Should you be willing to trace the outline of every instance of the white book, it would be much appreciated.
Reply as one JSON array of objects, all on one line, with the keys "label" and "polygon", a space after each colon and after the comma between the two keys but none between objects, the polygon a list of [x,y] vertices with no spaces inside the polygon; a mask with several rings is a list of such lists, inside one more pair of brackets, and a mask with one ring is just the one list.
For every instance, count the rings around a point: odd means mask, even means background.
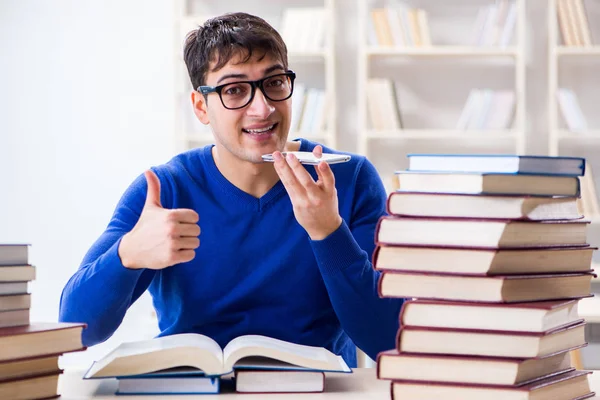
[{"label": "white book", "polygon": [[558,88],[557,94],[559,106],[568,129],[573,132],[583,132],[587,130],[587,122],[579,105],[576,95],[572,90],[564,88]]},{"label": "white book", "polygon": [[481,93],[479,89],[471,89],[468,96],[460,116],[456,126],[456,130],[466,130],[468,127],[473,114],[475,111],[480,101]]},{"label": "white book", "polygon": [[318,103],[319,90],[315,88],[309,88],[307,92],[306,97],[304,108],[298,131],[302,133],[311,133],[312,126],[312,122],[317,109]]},{"label": "white book", "polygon": [[300,123],[302,117],[303,109],[305,101],[305,96],[306,88],[304,84],[300,83],[294,83],[294,91],[292,95],[292,117],[289,131],[292,133],[298,132]]},{"label": "white book", "polygon": [[469,129],[479,130],[483,129],[486,123],[490,110],[491,104],[493,100],[494,96],[494,91],[490,89],[484,89],[480,92],[482,93],[479,106],[476,113],[471,120],[472,124],[469,125]]},{"label": "white book", "polygon": [[398,47],[402,47],[406,46],[406,41],[404,37],[404,33],[400,23],[400,19],[398,18],[398,14],[396,10],[387,6],[384,10],[384,13],[390,28],[393,44]]},{"label": "white book", "polygon": [[489,46],[493,44],[494,27],[495,25],[497,14],[497,9],[496,5],[489,5],[488,11],[482,34],[479,40],[479,44],[482,46]]},{"label": "white book", "polygon": [[506,47],[510,45],[513,37],[517,18],[517,6],[515,2],[512,2],[505,21],[498,45],[502,47]]},{"label": "white book", "polygon": [[480,39],[483,35],[484,27],[485,29],[485,24],[487,19],[487,15],[489,12],[489,7],[481,7],[478,11],[472,30],[470,45],[477,46],[481,44]]},{"label": "white book", "polygon": [[493,98],[484,128],[491,130],[501,130],[508,129],[510,126],[514,115],[515,97],[514,91],[510,90],[500,90],[495,92]]}]

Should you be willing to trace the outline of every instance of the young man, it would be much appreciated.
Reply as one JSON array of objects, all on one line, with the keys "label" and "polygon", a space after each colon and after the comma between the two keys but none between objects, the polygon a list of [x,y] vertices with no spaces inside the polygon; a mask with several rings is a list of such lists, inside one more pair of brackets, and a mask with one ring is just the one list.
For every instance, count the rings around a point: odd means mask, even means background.
[{"label": "young man", "polygon": [[[306,140],[287,141],[291,117],[291,97],[295,75],[288,69],[287,50],[279,34],[262,19],[239,12],[215,18],[189,34],[185,46],[185,59],[194,89],[191,98],[197,119],[212,128],[216,144],[181,154],[137,178],[123,195],[105,232],[94,244],[62,292],[59,320],[87,322],[82,341],[89,346],[106,340],[118,328],[128,308],[148,288],[157,311],[161,336],[192,331],[212,337],[221,345],[243,334],[258,334],[307,345],[322,346],[343,357],[350,366],[356,366],[355,344],[374,359],[379,351],[394,348],[401,300],[378,298],[377,290],[378,274],[369,262],[374,248],[374,232],[378,220],[385,212],[386,193],[375,169],[364,157],[353,155],[350,162],[330,166],[323,162],[316,167],[301,165],[295,157],[283,158],[280,151],[291,150],[336,152]],[[263,163],[261,155],[274,153],[275,163]]]}]

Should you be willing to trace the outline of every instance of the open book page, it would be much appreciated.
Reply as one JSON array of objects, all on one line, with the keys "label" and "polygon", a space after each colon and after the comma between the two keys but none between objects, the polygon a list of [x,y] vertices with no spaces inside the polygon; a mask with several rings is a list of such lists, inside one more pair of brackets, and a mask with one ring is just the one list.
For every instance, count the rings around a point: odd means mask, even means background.
[{"label": "open book page", "polygon": [[[336,355],[324,348],[295,344],[268,337],[257,335],[245,335],[234,339],[228,343],[223,350],[224,364],[224,371],[231,371],[236,363],[246,357],[264,357],[285,362],[302,368],[326,371],[347,372],[352,372],[341,356]],[[243,363],[245,367],[248,367],[247,363]]]},{"label": "open book page", "polygon": [[85,374],[84,378],[93,378],[134,375],[143,374],[160,370],[182,366],[188,366],[200,369],[207,375],[222,374],[223,356],[222,351],[218,343],[209,337],[198,334],[178,334],[137,342],[123,343],[105,357],[93,364],[89,371]]}]

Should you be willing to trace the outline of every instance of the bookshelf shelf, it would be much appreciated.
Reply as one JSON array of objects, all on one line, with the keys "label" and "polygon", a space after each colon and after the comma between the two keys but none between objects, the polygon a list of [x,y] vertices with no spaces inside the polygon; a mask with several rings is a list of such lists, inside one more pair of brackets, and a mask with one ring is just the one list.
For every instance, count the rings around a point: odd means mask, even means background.
[{"label": "bookshelf shelf", "polygon": [[470,130],[466,131],[447,129],[408,129],[404,130],[380,131],[367,130],[367,135],[369,139],[392,139],[396,140],[417,139],[453,139],[476,140],[503,139],[514,139],[518,134],[518,132],[511,130],[500,131],[482,130]]},{"label": "bookshelf shelf", "polygon": [[511,47],[504,48],[490,47],[460,46],[433,46],[429,47],[374,47],[367,47],[364,54],[369,57],[386,56],[413,56],[436,57],[489,57],[493,56],[506,57],[517,57],[520,53],[517,48]]},{"label": "bookshelf shelf", "polygon": [[[435,35],[436,29],[428,29],[441,21],[429,21],[427,10],[417,8],[421,2],[408,0],[396,7],[393,2],[382,3],[388,5],[370,8],[373,3],[365,0],[357,0],[358,19],[357,32],[359,38],[358,67],[359,81],[357,87],[358,111],[358,152],[369,157],[370,142],[379,139],[408,140],[431,139],[432,149],[464,138],[463,151],[481,152],[481,146],[487,146],[485,140],[510,140],[516,154],[525,154],[525,103],[526,42],[525,37],[526,0],[502,1],[504,12],[513,16],[505,20],[513,23],[504,25],[482,26],[481,37],[472,37],[468,40],[442,43]],[[483,111],[469,118],[478,122],[469,124],[466,131],[457,114],[457,121],[452,123],[447,113],[445,122],[439,124],[445,129],[428,129],[426,125],[430,118],[423,114],[404,117],[402,99],[415,99],[414,104],[426,103],[413,88],[403,90],[396,87],[395,79],[403,80],[402,74],[387,71],[381,72],[388,60],[403,57],[402,63],[411,63],[418,67],[419,63],[433,59],[451,59],[452,66],[427,64],[426,72],[439,68],[439,76],[435,76],[432,81],[439,80],[445,73],[444,68],[460,68],[457,63],[473,61],[495,62],[509,60],[508,70],[513,69],[511,86],[503,92],[511,92],[512,100],[497,100],[495,82],[483,83],[478,85],[490,85],[493,89],[483,86],[482,91],[486,91],[488,113]],[[389,119],[393,119],[394,107],[400,112],[396,122],[382,121],[377,115],[390,115]],[[493,2],[483,1],[473,7],[491,7]],[[496,39],[488,40],[491,36],[485,28],[495,29]],[[447,18],[443,24],[458,24],[457,19]],[[410,19],[417,14],[417,27]],[[490,112],[492,101],[498,113]],[[401,148],[403,154],[409,153],[411,149]],[[379,96],[389,99],[384,101],[375,99]],[[493,114],[496,118],[492,124],[489,119]],[[388,129],[400,126],[400,130]],[[428,151],[421,147],[419,151]],[[385,177],[386,171],[380,171]],[[380,109],[385,112],[372,111]]]},{"label": "bookshelf shelf", "polygon": [[557,138],[560,140],[585,141],[589,141],[600,140],[600,130],[587,130],[583,132],[573,132],[566,130],[557,130]]},{"label": "bookshelf shelf", "polygon": [[[176,0],[175,5],[175,30],[178,34],[175,39],[175,122],[174,132],[177,152],[215,142],[209,131],[195,132],[198,123],[190,114],[189,93],[191,89],[182,57],[184,38],[186,34],[200,25],[208,18],[234,10],[259,15],[273,25],[284,38],[288,49],[289,67],[297,73],[295,87],[293,104],[310,105],[308,113],[299,112],[308,107],[294,108],[294,115],[309,115],[307,121],[303,121],[292,119],[292,123],[302,128],[302,133],[289,132],[289,139],[299,136],[318,139],[325,145],[336,148],[337,110],[335,68],[336,58],[335,54],[336,8],[336,0],[323,0],[307,5],[301,2],[289,3],[266,0],[227,2],[216,2],[205,0]],[[256,13],[256,5],[262,3],[264,12]],[[306,35],[306,29],[311,29],[312,35]],[[306,19],[312,24],[307,28]]]},{"label": "bookshelf shelf", "polygon": [[600,46],[571,47],[569,46],[556,46],[555,51],[555,56],[600,56]]}]

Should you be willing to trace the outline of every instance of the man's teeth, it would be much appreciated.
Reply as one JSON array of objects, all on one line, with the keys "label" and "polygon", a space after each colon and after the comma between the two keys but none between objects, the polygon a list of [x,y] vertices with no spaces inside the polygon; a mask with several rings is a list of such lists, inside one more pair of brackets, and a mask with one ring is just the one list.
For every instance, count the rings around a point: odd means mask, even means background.
[{"label": "man's teeth", "polygon": [[250,133],[252,133],[257,134],[266,132],[272,129],[273,129],[274,125],[272,125],[270,126],[265,128],[259,129],[243,129],[246,131]]}]

